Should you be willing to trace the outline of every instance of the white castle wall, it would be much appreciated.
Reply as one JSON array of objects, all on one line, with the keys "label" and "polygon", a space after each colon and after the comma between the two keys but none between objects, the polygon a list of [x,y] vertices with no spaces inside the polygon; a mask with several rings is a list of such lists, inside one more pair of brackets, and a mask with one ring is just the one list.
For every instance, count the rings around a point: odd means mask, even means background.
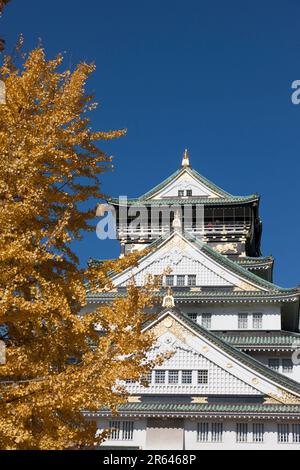
[{"label": "white castle wall", "polygon": [[[289,439],[290,443],[278,443],[277,426],[279,420],[253,421],[254,422],[264,423],[264,443],[253,443],[252,426],[252,421],[247,419],[248,427],[248,443],[236,443],[236,427],[237,421],[233,420],[223,420],[223,435],[222,442],[211,443],[213,442],[202,443],[197,441],[197,423],[202,420],[187,418],[185,420],[177,419],[178,425],[177,432],[175,432],[176,420],[172,420],[172,427],[169,428],[168,439],[155,439],[156,446],[154,448],[151,441],[153,434],[153,419],[142,418],[140,419],[134,419],[134,424],[133,439],[129,441],[119,441],[107,439],[101,446],[132,447],[136,447],[147,450],[152,449],[160,450],[171,449],[194,450],[300,450],[300,443],[292,443],[292,422],[289,423],[290,432]],[[157,420],[157,436],[166,436],[166,430],[163,418]],[[97,427],[101,431],[108,427],[109,420],[104,418],[97,421]],[[147,423],[150,423],[151,431],[152,436],[147,438]],[[219,420],[210,420],[216,422]],[[181,439],[177,438],[182,435]]]},{"label": "white castle wall", "polygon": [[211,330],[220,330],[224,331],[233,330],[238,330],[238,313],[248,313],[248,326],[247,330],[257,330],[253,326],[253,314],[258,313],[263,313],[262,326],[262,330],[281,330],[281,314],[280,305],[275,304],[273,305],[246,304],[238,305],[234,304],[221,306],[215,305],[209,305],[205,306],[198,304],[187,303],[185,304],[180,304],[180,309],[185,313],[195,313],[199,314],[198,321],[201,325],[201,313],[209,313],[212,315],[211,326]]}]

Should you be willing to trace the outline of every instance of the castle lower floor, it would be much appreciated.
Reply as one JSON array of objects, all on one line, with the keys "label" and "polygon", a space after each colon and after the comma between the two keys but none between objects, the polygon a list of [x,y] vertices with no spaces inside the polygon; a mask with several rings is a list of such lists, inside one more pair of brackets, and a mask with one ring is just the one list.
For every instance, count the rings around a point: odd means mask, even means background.
[{"label": "castle lower floor", "polygon": [[97,423],[99,431],[106,429],[110,430],[108,438],[101,447],[150,450],[262,450],[270,449],[275,450],[300,450],[300,421],[293,419],[263,419],[238,416],[224,419],[211,417],[191,418],[145,417],[131,419],[125,418],[98,419]]}]

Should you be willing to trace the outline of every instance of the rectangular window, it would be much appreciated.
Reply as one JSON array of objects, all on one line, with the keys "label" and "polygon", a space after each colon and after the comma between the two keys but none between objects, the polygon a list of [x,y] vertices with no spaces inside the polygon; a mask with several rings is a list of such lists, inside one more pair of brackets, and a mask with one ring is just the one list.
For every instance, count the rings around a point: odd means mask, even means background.
[{"label": "rectangular window", "polygon": [[268,364],[269,368],[275,371],[279,371],[280,363],[279,359],[275,358],[271,358],[273,359],[269,359]]},{"label": "rectangular window", "polygon": [[178,195],[179,197],[183,197],[184,195],[184,190],[178,190]]},{"label": "rectangular window", "polygon": [[164,370],[156,370],[155,373],[155,384],[165,384],[165,379],[166,371]]},{"label": "rectangular window", "polygon": [[195,286],[196,286],[196,275],[188,275],[188,286],[192,287]]},{"label": "rectangular window", "polygon": [[278,424],[278,442],[281,443],[288,443],[289,441],[289,424]]},{"label": "rectangular window", "polygon": [[178,384],[179,378],[179,371],[177,370],[169,370],[168,375],[168,383],[171,384]]},{"label": "rectangular window", "polygon": [[236,440],[239,443],[243,443],[247,442],[248,438],[248,424],[246,423],[237,423]]},{"label": "rectangular window", "polygon": [[118,421],[112,420],[114,421],[109,421],[109,439],[114,440],[119,440],[120,438],[120,421]]},{"label": "rectangular window", "polygon": [[186,196],[191,197],[192,195],[192,191],[193,190],[189,189],[187,190],[186,191]]},{"label": "rectangular window", "polygon": [[133,429],[134,425],[133,421],[123,421],[122,426],[122,440],[132,440],[133,438]]},{"label": "rectangular window", "polygon": [[202,321],[201,323],[203,327],[207,329],[211,329],[211,314],[207,313],[203,313],[202,316]]},{"label": "rectangular window", "polygon": [[180,287],[184,287],[185,285],[185,275],[177,275],[177,286]]},{"label": "rectangular window", "polygon": [[148,373],[142,376],[144,377],[140,378],[144,381],[145,381],[150,385],[151,385],[152,379],[152,371]]},{"label": "rectangular window", "polygon": [[136,383],[136,380],[134,379],[127,379],[126,382],[126,384],[132,384]]},{"label": "rectangular window", "polygon": [[261,443],[264,442],[264,424],[262,423],[254,423],[253,426],[253,442],[257,443]]},{"label": "rectangular window", "polygon": [[238,314],[238,328],[241,329],[247,329],[248,327],[248,314],[246,314],[242,313],[244,314]]},{"label": "rectangular window", "polygon": [[169,286],[174,286],[174,276],[172,275],[166,275],[166,285]]},{"label": "rectangular window", "polygon": [[223,436],[223,423],[212,423],[211,428],[211,438],[212,442],[222,442]]},{"label": "rectangular window", "polygon": [[182,373],[182,384],[192,384],[192,371],[190,370],[183,370]]},{"label": "rectangular window", "polygon": [[261,313],[256,313],[254,314],[253,315],[253,328],[256,329],[261,329],[262,327],[262,319],[263,317]]},{"label": "rectangular window", "polygon": [[293,439],[293,443],[300,443],[300,424],[293,424],[292,427]]},{"label": "rectangular window", "polygon": [[291,359],[282,359],[282,369],[283,373],[293,373],[293,363]]},{"label": "rectangular window", "polygon": [[198,370],[198,384],[208,384],[208,370]]},{"label": "rectangular window", "polygon": [[197,441],[200,442],[208,442],[209,432],[209,423],[205,422],[200,422],[202,423],[198,423],[197,428]]},{"label": "rectangular window", "polygon": [[196,322],[197,320],[197,313],[188,313],[188,317],[192,320]]}]

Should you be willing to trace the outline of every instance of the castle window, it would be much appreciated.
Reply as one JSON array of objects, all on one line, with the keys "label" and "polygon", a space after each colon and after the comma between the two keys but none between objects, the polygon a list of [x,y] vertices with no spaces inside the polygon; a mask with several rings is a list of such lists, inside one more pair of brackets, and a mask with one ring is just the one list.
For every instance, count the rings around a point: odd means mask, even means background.
[{"label": "castle window", "polygon": [[293,442],[294,443],[300,443],[300,424],[293,424],[292,426]]},{"label": "castle window", "polygon": [[183,197],[184,195],[184,190],[178,190],[178,195],[179,197]]},{"label": "castle window", "polygon": [[180,287],[184,287],[185,285],[185,275],[177,275],[177,286]]},{"label": "castle window", "polygon": [[188,313],[188,317],[193,321],[197,322],[197,315],[198,317],[197,313]]},{"label": "castle window", "polygon": [[191,197],[192,195],[192,191],[193,190],[189,189],[187,190],[186,191],[186,196]]},{"label": "castle window", "polygon": [[253,426],[253,442],[258,443],[262,443],[264,440],[264,424],[262,423],[254,423]]},{"label": "castle window", "polygon": [[208,442],[209,434],[209,423],[205,422],[200,422],[202,423],[198,423],[197,428],[197,441],[200,442]]},{"label": "castle window", "polygon": [[120,421],[112,420],[114,421],[109,421],[109,439],[114,440],[132,440],[133,438],[133,431],[134,425],[133,421]]},{"label": "castle window", "polygon": [[208,370],[198,370],[198,384],[208,384]]},{"label": "castle window", "polygon": [[174,276],[172,275],[166,275],[166,285],[169,286],[174,286]]},{"label": "castle window", "polygon": [[262,318],[263,318],[261,313],[254,313],[253,316],[253,328],[256,329],[261,329],[262,327]]},{"label": "castle window", "polygon": [[209,329],[211,328],[211,314],[207,313],[203,313],[202,316],[202,320],[201,324],[204,328]]},{"label": "castle window", "polygon": [[133,421],[123,421],[122,426],[122,440],[132,440],[133,438],[133,428],[134,424]]},{"label": "castle window", "polygon": [[192,384],[192,371],[190,370],[183,370],[182,373],[182,384]]},{"label": "castle window", "polygon": [[247,329],[248,327],[248,314],[243,314],[245,313],[238,315],[238,328],[241,329]]},{"label": "castle window", "polygon": [[292,360],[288,359],[282,359],[282,372],[285,373],[293,373],[293,364]]},{"label": "castle window", "polygon": [[152,382],[152,371],[149,372],[145,374],[141,377],[142,380],[147,382],[149,386]]},{"label": "castle window", "polygon": [[114,440],[119,440],[120,438],[120,421],[109,421],[109,439]]},{"label": "castle window", "polygon": [[223,438],[223,423],[212,423],[211,426],[211,441],[214,442],[222,442]]},{"label": "castle window", "polygon": [[268,364],[269,368],[275,371],[279,371],[280,363],[279,359],[275,358],[271,358],[273,359],[269,359]]},{"label": "castle window", "polygon": [[188,275],[188,286],[191,287],[196,286],[196,275]]},{"label": "castle window", "polygon": [[278,443],[288,443],[289,441],[289,425],[287,424],[278,424]]},{"label": "castle window", "polygon": [[168,375],[168,383],[171,384],[177,384],[179,380],[179,371],[177,370],[169,370]]},{"label": "castle window", "polygon": [[246,423],[237,423],[236,440],[239,443],[246,443],[248,440],[248,424]]},{"label": "castle window", "polygon": [[155,373],[155,384],[165,384],[165,378],[166,374],[164,370],[156,370]]}]

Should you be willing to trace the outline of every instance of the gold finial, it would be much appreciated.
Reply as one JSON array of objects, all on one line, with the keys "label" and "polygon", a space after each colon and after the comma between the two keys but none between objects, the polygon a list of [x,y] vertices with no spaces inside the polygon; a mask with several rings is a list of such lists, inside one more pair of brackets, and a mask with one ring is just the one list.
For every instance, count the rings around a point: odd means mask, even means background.
[{"label": "gold finial", "polygon": [[186,148],[183,154],[182,162],[181,166],[185,168],[185,167],[189,167],[190,166],[189,159],[189,154],[187,149]]}]

